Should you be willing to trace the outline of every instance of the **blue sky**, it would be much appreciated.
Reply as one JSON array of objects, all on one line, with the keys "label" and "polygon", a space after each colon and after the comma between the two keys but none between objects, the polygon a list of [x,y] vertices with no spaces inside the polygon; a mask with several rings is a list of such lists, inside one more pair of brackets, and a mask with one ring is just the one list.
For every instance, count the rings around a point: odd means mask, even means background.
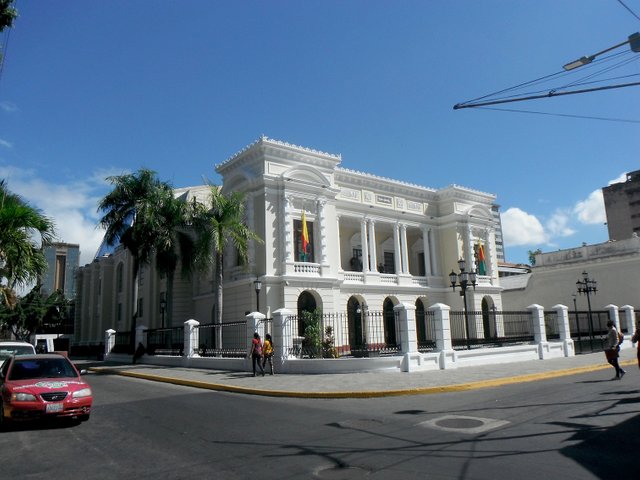
[{"label": "blue sky", "polygon": [[[177,187],[202,184],[204,177],[218,181],[213,167],[262,135],[339,155],[344,167],[435,188],[456,184],[494,194],[502,210],[507,262],[528,262],[527,250],[549,251],[608,240],[600,189],[629,171],[640,169],[640,87],[513,103],[502,108],[542,112],[548,115],[479,109],[452,110],[453,105],[557,72],[570,61],[620,43],[640,28],[640,21],[617,0],[532,0],[312,1],[114,0],[98,2],[17,0],[20,15],[10,33],[0,36],[6,58],[0,79],[0,177],[8,180],[9,188],[55,219],[61,241],[81,244],[82,263],[90,262],[99,245],[97,202],[108,190],[104,177],[147,167]],[[605,76],[639,75],[640,54],[631,54],[632,63]],[[624,4],[640,16],[640,0],[624,0]],[[568,117],[557,114],[631,120],[627,122]],[[607,83],[638,81],[636,76]]]}]

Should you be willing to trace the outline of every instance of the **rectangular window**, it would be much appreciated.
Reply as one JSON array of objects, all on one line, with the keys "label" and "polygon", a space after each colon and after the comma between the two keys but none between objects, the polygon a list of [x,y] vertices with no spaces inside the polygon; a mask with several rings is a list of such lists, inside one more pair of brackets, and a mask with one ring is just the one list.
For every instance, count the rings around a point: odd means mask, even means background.
[{"label": "rectangular window", "polygon": [[425,257],[424,252],[419,252],[418,255],[418,276],[424,276],[426,275],[425,268]]},{"label": "rectangular window", "polygon": [[394,252],[384,252],[384,269],[385,273],[395,274],[396,273],[395,266],[395,257]]},{"label": "rectangular window", "polygon": [[66,255],[58,254],[55,261],[55,271],[54,290],[59,290],[64,291],[65,287],[66,260]]},{"label": "rectangular window", "polygon": [[304,262],[315,263],[314,247],[313,222],[306,221],[307,226],[308,240],[307,249],[305,253],[303,249],[303,242],[302,233],[303,229],[301,220],[294,220],[295,246],[295,261]]}]

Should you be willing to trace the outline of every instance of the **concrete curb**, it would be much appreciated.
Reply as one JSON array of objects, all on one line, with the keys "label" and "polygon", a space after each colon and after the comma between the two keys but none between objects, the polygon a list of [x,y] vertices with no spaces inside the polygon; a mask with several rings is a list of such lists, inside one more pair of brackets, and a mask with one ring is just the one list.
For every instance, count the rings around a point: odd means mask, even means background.
[{"label": "concrete curb", "polygon": [[[601,364],[550,371],[463,383],[447,385],[406,389],[367,391],[329,391],[321,392],[277,390],[269,390],[221,384],[160,375],[142,373],[105,367],[90,367],[88,370],[98,374],[111,374],[159,382],[210,390],[261,396],[320,399],[369,398],[414,395],[422,395],[442,393],[466,391],[484,388],[492,388],[514,384],[537,381],[603,370],[610,369],[611,365]],[[620,362],[621,366],[629,366],[637,364],[636,360]]]}]

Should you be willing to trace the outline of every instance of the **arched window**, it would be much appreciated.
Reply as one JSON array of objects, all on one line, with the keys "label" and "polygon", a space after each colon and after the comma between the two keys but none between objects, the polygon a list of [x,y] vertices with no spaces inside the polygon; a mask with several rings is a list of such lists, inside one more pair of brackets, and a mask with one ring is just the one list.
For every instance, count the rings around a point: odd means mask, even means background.
[{"label": "arched window", "polygon": [[298,336],[304,336],[304,323],[302,320],[303,312],[314,312],[317,308],[316,300],[312,294],[308,291],[304,291],[299,295],[297,303],[298,325]]},{"label": "arched window", "polygon": [[385,346],[397,346],[396,325],[394,307],[393,301],[388,297],[384,302],[383,307],[383,316],[384,328]]}]

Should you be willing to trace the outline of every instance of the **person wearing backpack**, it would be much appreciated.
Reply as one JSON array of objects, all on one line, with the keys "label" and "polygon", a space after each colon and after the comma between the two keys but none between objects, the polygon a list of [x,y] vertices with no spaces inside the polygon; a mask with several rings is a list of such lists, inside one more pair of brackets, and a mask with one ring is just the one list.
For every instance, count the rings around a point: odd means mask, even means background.
[{"label": "person wearing backpack", "polygon": [[256,374],[256,365],[257,363],[263,377],[265,374],[262,364],[263,348],[262,342],[259,334],[256,331],[253,336],[251,349],[250,354],[251,359],[252,357],[253,375],[255,378]]},{"label": "person wearing backpack", "polygon": [[611,319],[606,323],[609,330],[605,342],[605,354],[607,361],[615,368],[616,376],[611,380],[619,380],[625,375],[626,371],[619,366],[618,360],[619,354],[620,336]]},{"label": "person wearing backpack", "polygon": [[270,369],[270,374],[273,375],[274,371],[272,357],[273,359],[273,344],[271,336],[269,333],[265,334],[265,338],[263,346],[263,359],[262,364],[263,370],[265,367],[268,360]]}]

